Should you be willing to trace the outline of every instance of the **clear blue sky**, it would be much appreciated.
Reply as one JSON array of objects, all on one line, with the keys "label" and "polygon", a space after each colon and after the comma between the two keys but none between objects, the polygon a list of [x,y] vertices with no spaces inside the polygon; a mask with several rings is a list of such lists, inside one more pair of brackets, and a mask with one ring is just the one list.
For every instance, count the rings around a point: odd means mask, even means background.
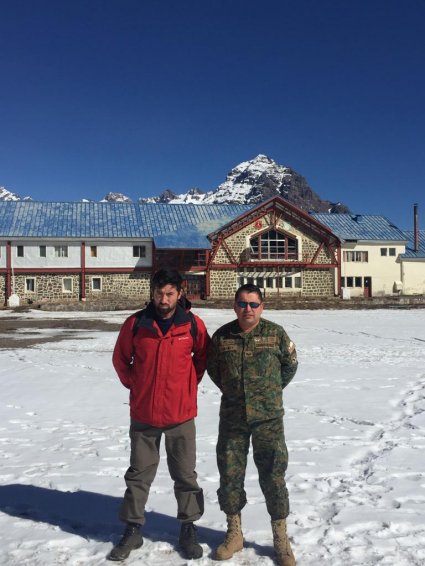
[{"label": "clear blue sky", "polygon": [[0,0],[0,184],[22,196],[29,195],[35,200],[79,200],[85,197],[100,201],[109,191],[120,191],[133,198],[158,195],[168,187],[179,194],[195,186],[208,190],[215,188],[235,165],[262,153],[302,174],[322,198],[346,203],[355,213],[384,214],[402,228],[412,227],[413,203],[419,203],[420,228],[425,228],[425,0],[257,0]]}]

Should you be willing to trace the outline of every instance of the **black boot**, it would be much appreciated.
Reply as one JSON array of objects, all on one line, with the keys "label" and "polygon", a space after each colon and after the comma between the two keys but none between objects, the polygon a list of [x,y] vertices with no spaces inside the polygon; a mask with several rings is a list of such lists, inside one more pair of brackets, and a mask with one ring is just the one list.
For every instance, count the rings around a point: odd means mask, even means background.
[{"label": "black boot", "polygon": [[126,528],[121,539],[117,545],[112,549],[108,557],[109,560],[116,561],[122,561],[126,559],[129,555],[132,550],[139,548],[143,545],[143,539],[142,535],[140,531],[140,525],[135,523],[128,523]]},{"label": "black boot", "polygon": [[186,559],[196,559],[201,558],[203,554],[203,550],[201,546],[198,541],[197,534],[197,529],[193,523],[194,522],[185,522],[187,523],[182,523],[180,532],[179,543],[180,547],[184,554]]}]

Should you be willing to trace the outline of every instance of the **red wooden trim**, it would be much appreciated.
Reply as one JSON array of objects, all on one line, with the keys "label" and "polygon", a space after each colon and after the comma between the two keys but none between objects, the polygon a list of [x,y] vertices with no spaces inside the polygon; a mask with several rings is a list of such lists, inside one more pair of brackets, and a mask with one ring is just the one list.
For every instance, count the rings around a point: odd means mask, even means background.
[{"label": "red wooden trim", "polygon": [[223,239],[221,236],[213,243],[213,244],[210,256],[210,263],[213,262],[216,255]]},{"label": "red wooden trim", "polygon": [[333,264],[309,264],[305,265],[305,269],[331,269],[336,268],[339,266],[335,263],[331,263]]},{"label": "red wooden trim", "polygon": [[215,269],[235,269],[239,267],[241,267],[237,264],[211,264],[209,267],[210,270]]},{"label": "red wooden trim", "polygon": [[81,268],[80,285],[80,296],[81,300],[85,300],[86,298],[86,291],[85,270],[85,242],[81,242],[80,249]]},{"label": "red wooden trim", "polygon": [[210,296],[211,288],[211,277],[210,270],[208,266],[210,259],[211,252],[207,252],[207,272],[205,276],[205,294],[208,298]]},{"label": "red wooden trim", "polygon": [[342,291],[341,286],[341,272],[342,274],[341,267],[341,248],[340,245],[337,249],[337,257],[338,261],[337,274],[337,294],[341,296]]},{"label": "red wooden trim", "polygon": [[12,246],[11,241],[7,241],[6,254],[6,302],[12,293]]},{"label": "red wooden trim", "polygon": [[322,250],[324,246],[324,244],[325,243],[321,242],[318,248],[317,248],[311,261],[311,263],[315,263],[317,259],[318,256]]},{"label": "red wooden trim", "polygon": [[237,261],[234,256],[232,252],[226,242],[224,238],[222,241],[222,245],[226,251],[229,257],[233,264],[237,264]]}]

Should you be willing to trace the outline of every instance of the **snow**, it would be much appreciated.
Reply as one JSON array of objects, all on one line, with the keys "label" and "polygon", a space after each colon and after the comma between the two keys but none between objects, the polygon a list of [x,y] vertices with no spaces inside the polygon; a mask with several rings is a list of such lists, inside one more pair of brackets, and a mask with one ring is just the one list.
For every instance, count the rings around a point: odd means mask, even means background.
[{"label": "snow", "polygon": [[[420,565],[425,563],[425,477],[423,452],[425,448],[425,337],[424,310],[380,311],[265,311],[265,317],[282,324],[297,345],[300,364],[297,375],[285,391],[285,429],[290,459],[287,479],[291,505],[288,528],[298,566]],[[1,400],[0,411],[0,563],[8,566],[103,565],[113,542],[118,541],[123,527],[116,517],[124,489],[123,477],[129,458],[127,391],[120,385],[110,362],[117,331],[81,331],[70,339],[40,344],[30,348],[0,349]],[[198,446],[198,475],[205,494],[205,514],[199,522],[199,534],[205,554],[199,561],[185,561],[176,550],[179,528],[172,485],[163,457],[149,498],[144,547],[132,553],[125,565],[213,565],[212,550],[222,539],[226,519],[218,508],[216,492],[218,483],[215,455],[220,394],[206,375],[199,389]],[[273,565],[273,550],[269,519],[251,457],[246,476],[248,503],[242,515],[246,545],[225,565]],[[49,313],[35,311],[13,314],[18,318],[94,318],[121,323],[129,313]],[[234,316],[229,310],[197,309],[211,333]],[[41,336],[60,332],[52,328],[39,330]],[[12,313],[0,310],[0,318]]]}]

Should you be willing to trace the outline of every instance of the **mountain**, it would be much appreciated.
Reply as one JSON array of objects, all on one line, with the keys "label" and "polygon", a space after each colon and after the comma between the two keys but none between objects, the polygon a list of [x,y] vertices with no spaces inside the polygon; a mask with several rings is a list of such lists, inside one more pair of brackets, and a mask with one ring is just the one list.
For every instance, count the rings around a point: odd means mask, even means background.
[{"label": "mountain", "polygon": [[229,172],[225,181],[214,190],[206,193],[197,188],[192,189],[185,194],[177,195],[168,189],[158,197],[140,198],[139,202],[165,202],[171,204],[185,203],[206,204],[224,204],[228,203],[249,204],[257,204],[275,195],[279,195],[306,211],[340,213],[350,213],[349,207],[341,203],[334,203],[327,200],[322,200],[311,188],[304,177],[291,168],[280,165],[270,158],[261,154],[251,160],[243,162],[238,165]]},{"label": "mountain", "polygon": [[24,200],[25,201],[32,200],[31,197],[25,196],[27,197],[21,197],[15,193],[12,192],[2,186],[0,186],[0,201],[20,201]]},{"label": "mountain", "polygon": [[[224,182],[212,191],[205,192],[198,188],[192,188],[185,193],[179,195],[168,189],[158,196],[138,198],[140,203],[158,203],[179,204],[183,203],[202,204],[228,204],[232,203],[245,204],[257,204],[274,196],[279,195],[305,211],[339,213],[350,213],[349,207],[339,202],[335,203],[322,199],[311,188],[304,177],[289,167],[280,165],[267,156],[261,154],[251,160],[240,163],[229,172]],[[122,193],[110,192],[100,202],[132,202],[131,198]],[[0,187],[0,200],[31,200],[30,197],[21,198],[3,187]]]},{"label": "mountain", "polygon": [[99,202],[114,202],[129,203],[133,202],[131,198],[121,193],[115,192],[110,192]]}]

